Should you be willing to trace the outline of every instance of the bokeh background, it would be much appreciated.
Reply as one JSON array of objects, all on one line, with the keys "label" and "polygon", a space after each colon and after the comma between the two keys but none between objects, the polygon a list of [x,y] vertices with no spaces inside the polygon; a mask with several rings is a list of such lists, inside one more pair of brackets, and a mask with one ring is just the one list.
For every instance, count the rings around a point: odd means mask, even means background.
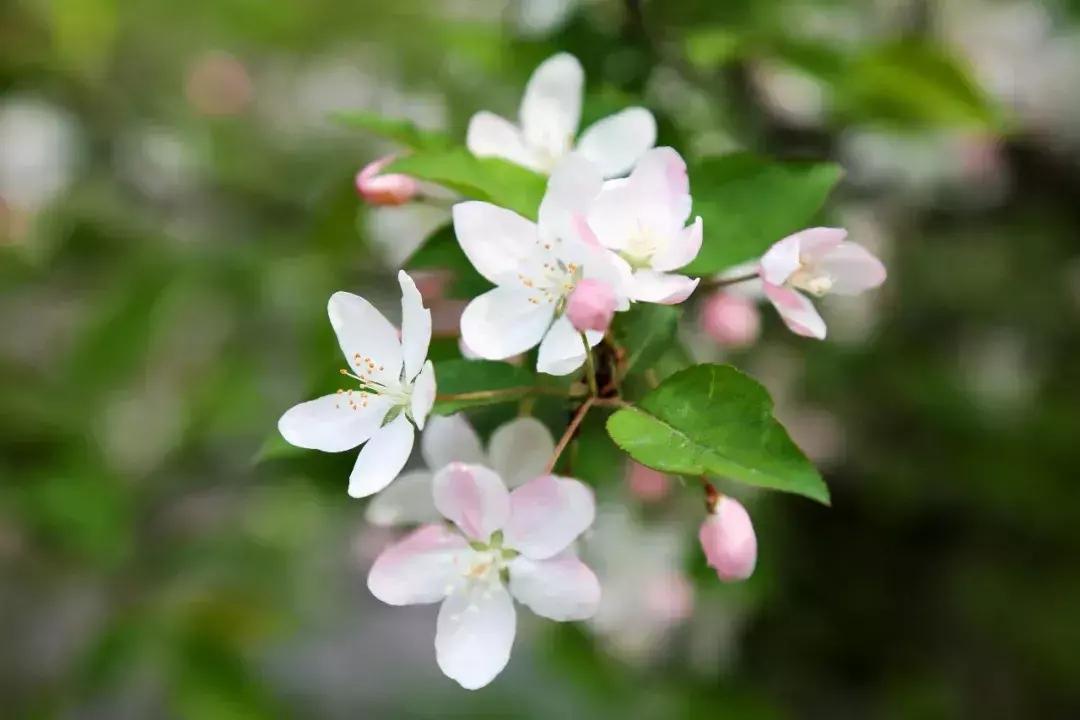
[{"label": "bokeh background", "polygon": [[[1080,718],[1080,4],[1067,0],[393,0],[6,0],[0,6],[0,716],[38,718],[1017,718]],[[824,471],[835,496],[830,510],[793,496],[741,493],[757,523],[761,563],[749,583],[724,587],[705,567],[694,540],[701,500],[692,488],[608,466],[594,477],[604,507],[587,549],[608,590],[602,615],[592,624],[539,623],[524,610],[511,666],[490,688],[468,694],[437,672],[432,645],[434,608],[385,608],[365,590],[366,567],[390,534],[364,526],[363,505],[344,494],[351,457],[289,452],[274,439],[276,418],[339,362],[324,307],[331,291],[348,288],[395,310],[394,268],[448,215],[444,207],[364,208],[351,183],[357,168],[394,147],[326,119],[335,109],[368,109],[462,136],[470,114],[484,108],[512,116],[530,70],[559,49],[576,53],[587,70],[586,120],[641,102],[658,115],[661,139],[694,160],[743,148],[782,158],[835,159],[847,173],[823,217],[884,256],[892,274],[882,291],[825,305],[831,338],[822,344],[794,337],[767,311],[763,337],[752,349],[731,353],[704,338],[689,307],[681,336],[699,359],[728,358],[767,384],[791,433]],[[452,336],[436,352],[457,352]]]}]

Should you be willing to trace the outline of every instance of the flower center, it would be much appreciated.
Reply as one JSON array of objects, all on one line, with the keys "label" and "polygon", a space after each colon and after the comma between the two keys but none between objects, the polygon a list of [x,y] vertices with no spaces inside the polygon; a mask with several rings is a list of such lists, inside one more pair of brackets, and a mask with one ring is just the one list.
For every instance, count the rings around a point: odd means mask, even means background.
[{"label": "flower center", "polygon": [[787,284],[794,288],[803,290],[817,297],[822,297],[830,291],[834,283],[832,277],[826,273],[820,271],[816,268],[804,264],[788,279]]},{"label": "flower center", "polygon": [[667,246],[666,238],[656,233],[649,227],[642,225],[639,221],[637,230],[629,237],[625,247],[618,254],[635,270],[651,268],[652,257]]},{"label": "flower center", "polygon": [[374,359],[359,352],[353,354],[352,363],[354,372],[347,368],[340,368],[339,373],[343,376],[356,380],[361,386],[357,389],[338,388],[337,393],[339,400],[336,407],[341,408],[343,403],[355,412],[367,407],[369,398],[373,396],[383,396],[392,401],[392,409],[387,415],[388,421],[396,417],[401,408],[409,409],[412,393],[412,385],[402,378],[395,381],[380,376],[385,367],[377,363]]},{"label": "flower center", "polygon": [[[538,273],[532,274],[519,273],[518,277],[523,286],[535,293],[528,299],[531,304],[538,305],[552,303],[556,304],[556,314],[560,314],[564,308],[566,299],[573,290],[583,274],[580,266],[572,262],[567,263],[558,258],[553,258],[549,261],[544,263]],[[545,247],[550,250],[550,245]]]},{"label": "flower center", "polygon": [[472,552],[462,560],[460,569],[461,575],[466,581],[476,583],[487,583],[491,584],[508,581],[508,562],[518,555],[516,551],[503,547],[503,535],[501,531],[496,531],[486,543],[481,541],[473,541],[469,543]]}]

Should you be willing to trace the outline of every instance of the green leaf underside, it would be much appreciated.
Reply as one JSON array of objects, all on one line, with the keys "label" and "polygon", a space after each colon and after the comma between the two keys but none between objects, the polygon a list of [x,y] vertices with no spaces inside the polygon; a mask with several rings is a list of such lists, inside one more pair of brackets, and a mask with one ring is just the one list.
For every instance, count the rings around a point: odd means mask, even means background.
[{"label": "green leaf underside", "polygon": [[829,505],[829,492],[819,473],[792,441],[783,427],[772,415],[773,404],[765,389],[751,378],[730,366],[707,364],[692,367],[677,373],[646,395],[637,407],[621,409],[608,419],[607,430],[616,443],[640,463],[665,472],[687,475],[715,475],[757,486],[798,494]]},{"label": "green leaf underside", "polygon": [[842,174],[840,167],[831,163],[788,163],[768,161],[748,154],[737,153],[704,161],[691,169],[690,175],[694,198],[694,212],[703,218],[704,241],[699,256],[683,270],[691,275],[710,275],[761,256],[771,245],[786,236],[810,226]]},{"label": "green leaf underside", "polygon": [[456,359],[435,364],[435,372],[439,397],[454,395],[522,388],[520,393],[501,393],[489,398],[442,400],[437,399],[433,411],[442,415],[451,414],[465,408],[517,401],[526,395],[536,382],[534,375],[526,369],[502,362]]},{"label": "green leaf underside", "polygon": [[410,121],[383,117],[374,113],[359,111],[342,111],[330,115],[333,120],[343,126],[362,129],[384,138],[395,141],[413,150],[437,150],[449,148],[453,143],[449,136],[437,131],[422,130]]}]

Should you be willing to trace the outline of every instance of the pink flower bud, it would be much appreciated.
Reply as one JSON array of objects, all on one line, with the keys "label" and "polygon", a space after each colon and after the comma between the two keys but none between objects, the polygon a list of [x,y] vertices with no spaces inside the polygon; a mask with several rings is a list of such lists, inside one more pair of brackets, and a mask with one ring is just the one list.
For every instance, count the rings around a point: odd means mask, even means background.
[{"label": "pink flower bud", "polygon": [[699,540],[707,558],[708,564],[716,570],[721,580],[728,581],[744,580],[751,575],[756,564],[757,550],[756,538],[751,520],[744,507],[737,501],[727,496],[721,496],[712,511],[702,525],[699,532]]},{"label": "pink flower bud", "polygon": [[754,343],[760,334],[760,313],[756,305],[752,300],[740,295],[718,291],[710,296],[703,305],[700,318],[702,330],[721,345],[734,348],[746,347]]},{"label": "pink flower bud", "polygon": [[646,607],[653,619],[663,623],[673,623],[687,619],[692,614],[694,605],[694,589],[692,584],[686,576],[679,572],[674,572],[654,579],[647,583],[644,589]]},{"label": "pink flower bud", "polygon": [[670,482],[668,476],[663,473],[647,467],[636,462],[632,462],[627,478],[628,484],[631,492],[635,497],[644,502],[656,502],[662,500],[668,495],[670,488]]},{"label": "pink flower bud", "polygon": [[418,193],[418,184],[416,180],[406,175],[393,173],[385,175],[380,175],[381,170],[391,163],[395,158],[391,155],[372,162],[367,165],[357,174],[355,182],[357,190],[364,200],[373,205],[390,206],[401,205],[410,201]]},{"label": "pink flower bud", "polygon": [[584,279],[578,282],[568,299],[566,313],[574,328],[582,332],[587,330],[606,331],[612,320],[616,307],[616,298],[609,284],[594,279]]}]

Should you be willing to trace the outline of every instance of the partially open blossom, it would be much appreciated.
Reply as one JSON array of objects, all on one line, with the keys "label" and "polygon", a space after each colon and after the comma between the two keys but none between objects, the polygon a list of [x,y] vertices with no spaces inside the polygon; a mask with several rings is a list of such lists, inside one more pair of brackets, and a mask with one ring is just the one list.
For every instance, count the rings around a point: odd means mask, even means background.
[{"label": "partially open blossom", "polygon": [[686,164],[676,151],[666,146],[646,151],[627,180],[608,182],[595,201],[589,205],[586,221],[597,242],[612,251],[616,261],[631,278],[627,286],[630,300],[668,304],[683,302],[696,288],[699,280],[671,272],[689,264],[697,255],[702,245],[702,221],[699,216],[690,226],[685,226],[691,215],[691,199]]},{"label": "partially open blossom", "polygon": [[760,271],[764,292],[789,328],[799,335],[823,339],[826,335],[825,323],[811,301],[804,293],[819,297],[829,294],[856,295],[883,284],[887,273],[881,261],[860,245],[845,241],[847,233],[844,229],[819,227],[801,231],[785,238],[773,245],[760,260]]},{"label": "partially open blossom", "polygon": [[566,313],[575,329],[581,332],[588,330],[605,332],[609,326],[616,310],[617,302],[614,292],[609,284],[595,279],[584,279],[578,282],[568,299]]},{"label": "partially open blossom", "polygon": [[756,537],[751,520],[746,510],[739,502],[728,496],[721,496],[699,530],[699,539],[706,556],[708,565],[714,568],[721,580],[730,581],[744,580],[752,574],[756,564],[757,552]]},{"label": "partially open blossom", "polygon": [[414,427],[422,430],[435,401],[436,387],[433,365],[426,359],[431,336],[431,318],[414,283],[403,270],[397,275],[402,292],[402,328],[400,333],[383,315],[364,299],[347,292],[335,292],[328,304],[328,315],[349,366],[340,371],[342,376],[357,385],[292,407],[279,419],[278,428],[283,437],[294,446],[328,452],[339,452],[363,445],[349,479],[348,493],[354,497],[364,497],[378,492],[395,479],[409,458],[414,442]]},{"label": "partially open blossom", "polygon": [[721,291],[717,291],[706,300],[701,309],[700,324],[705,333],[722,346],[733,348],[741,348],[754,344],[760,333],[760,312],[753,300],[742,295]]},{"label": "partially open blossom", "polygon": [[441,603],[436,626],[436,660],[442,672],[468,690],[489,684],[508,663],[516,631],[515,599],[539,615],[558,621],[581,620],[593,616],[600,601],[600,586],[594,573],[578,558],[571,545],[594,521],[595,507],[592,491],[580,481],[543,474],[509,493],[498,473],[481,466],[454,462],[436,474],[433,481],[434,505],[456,528],[440,524],[425,525],[384,551],[373,565],[367,583],[374,596],[391,605]]},{"label": "partially open blossom", "polygon": [[598,121],[585,130],[575,145],[575,137],[580,123],[584,75],[581,65],[574,56],[562,53],[549,58],[536,69],[528,82],[519,111],[520,126],[490,112],[479,112],[471,118],[467,134],[467,148],[478,157],[499,157],[540,172],[550,173],[565,155],[575,150],[599,166],[605,177],[617,177],[629,171],[641,155],[656,142],[656,123],[651,113],[644,108],[632,107]]},{"label": "partially open blossom", "polygon": [[382,170],[394,160],[395,156],[391,155],[379,159],[370,163],[360,170],[355,179],[356,188],[365,201],[373,205],[388,206],[402,205],[412,200],[418,191],[418,183],[413,177],[398,173],[380,174]]}]

